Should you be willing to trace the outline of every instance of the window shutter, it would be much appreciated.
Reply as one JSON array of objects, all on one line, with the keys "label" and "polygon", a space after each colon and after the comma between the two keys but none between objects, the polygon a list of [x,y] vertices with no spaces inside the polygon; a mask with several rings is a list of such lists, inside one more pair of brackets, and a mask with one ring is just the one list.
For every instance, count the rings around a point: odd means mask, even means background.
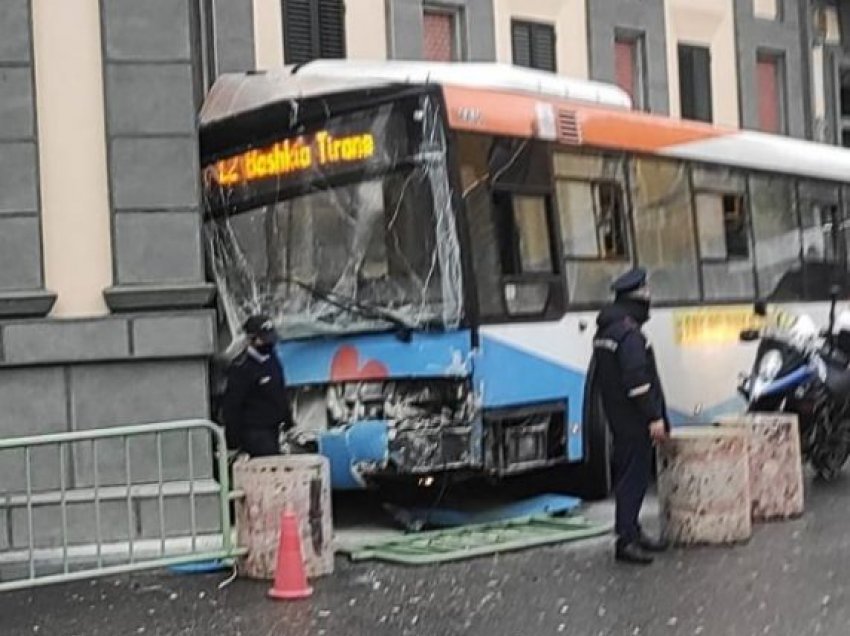
[{"label": "window shutter", "polygon": [[324,58],[345,58],[346,54],[345,25],[345,8],[343,0],[318,0],[319,46],[319,57]]},{"label": "window shutter", "polygon": [[514,64],[521,66],[554,72],[556,68],[555,53],[555,28],[549,25],[523,21],[512,21],[512,38],[513,60]]},{"label": "window shutter", "polygon": [[450,62],[454,57],[454,41],[455,32],[454,15],[445,12],[423,11],[423,58],[432,61]]},{"label": "window shutter", "polygon": [[774,58],[759,58],[757,62],[758,110],[758,126],[761,131],[771,133],[782,133],[781,115],[779,101],[779,69],[778,60]]},{"label": "window shutter", "polygon": [[313,19],[310,0],[283,0],[283,8],[285,59],[286,64],[297,64],[309,61],[317,57],[314,47],[315,37],[314,39]]},{"label": "window shutter", "polygon": [[548,25],[536,24],[532,26],[531,34],[532,54],[532,66],[538,69],[555,72],[556,68],[555,53],[555,35],[554,28]]},{"label": "window shutter", "polygon": [[532,67],[531,46],[531,29],[529,24],[518,22],[512,22],[512,41],[513,63],[520,66],[528,67]]},{"label": "window shutter", "polygon": [[615,43],[615,77],[617,85],[629,94],[633,101],[635,101],[636,90],[635,81],[636,76],[635,61],[635,41],[617,40]]}]

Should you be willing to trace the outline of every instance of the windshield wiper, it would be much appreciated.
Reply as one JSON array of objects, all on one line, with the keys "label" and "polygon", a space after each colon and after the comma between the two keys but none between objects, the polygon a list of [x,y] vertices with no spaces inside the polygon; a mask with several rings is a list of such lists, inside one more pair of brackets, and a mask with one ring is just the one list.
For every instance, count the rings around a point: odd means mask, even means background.
[{"label": "windshield wiper", "polygon": [[295,278],[283,277],[281,281],[294,284],[317,298],[346,311],[358,314],[367,318],[383,320],[392,324],[397,328],[396,334],[398,338],[404,342],[410,342],[412,338],[412,331],[418,327],[406,321],[385,308],[371,304],[367,304],[350,297],[344,296],[335,292],[323,290],[310,284]]}]

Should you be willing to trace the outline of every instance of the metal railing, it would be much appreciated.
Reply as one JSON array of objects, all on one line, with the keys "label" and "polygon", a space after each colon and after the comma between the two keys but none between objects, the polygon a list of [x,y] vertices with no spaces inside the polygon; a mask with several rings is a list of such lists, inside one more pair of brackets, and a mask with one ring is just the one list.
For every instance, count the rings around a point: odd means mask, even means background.
[{"label": "metal railing", "polygon": [[226,444],[222,428],[207,420],[188,420],[5,439],[0,439],[0,591],[197,562],[231,558],[243,553],[234,546],[230,515],[230,500],[236,497],[230,490]]}]

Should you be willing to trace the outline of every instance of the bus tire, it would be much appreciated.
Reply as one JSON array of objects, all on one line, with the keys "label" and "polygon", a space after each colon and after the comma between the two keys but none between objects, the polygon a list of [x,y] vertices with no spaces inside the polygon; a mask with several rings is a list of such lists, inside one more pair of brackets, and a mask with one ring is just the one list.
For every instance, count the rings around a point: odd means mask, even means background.
[{"label": "bus tire", "polygon": [[600,392],[596,384],[595,371],[595,360],[592,360],[589,367],[585,389],[584,404],[584,417],[585,457],[578,486],[578,490],[583,497],[590,500],[599,500],[608,497],[612,489],[611,464],[611,435]]}]

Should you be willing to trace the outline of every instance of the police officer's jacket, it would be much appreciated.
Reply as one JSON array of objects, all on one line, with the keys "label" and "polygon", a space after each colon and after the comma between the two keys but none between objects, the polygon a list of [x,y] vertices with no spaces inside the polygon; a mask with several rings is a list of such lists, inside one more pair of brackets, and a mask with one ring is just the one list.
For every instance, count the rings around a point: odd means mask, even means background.
[{"label": "police officer's jacket", "polygon": [[264,354],[249,346],[230,366],[227,376],[227,384],[222,404],[222,410],[229,438],[233,432],[237,438],[240,431],[263,431],[276,430],[282,422],[287,429],[291,426],[293,421],[290,404],[285,391],[285,377],[280,363],[274,354]]},{"label": "police officer's jacket", "polygon": [[615,434],[627,434],[643,435],[647,433],[649,424],[657,419],[667,421],[665,400],[652,348],[640,328],[640,314],[647,311],[634,301],[622,299],[604,307],[597,317],[597,330],[594,340],[594,354],[596,361],[595,379],[601,392],[606,414]]}]

